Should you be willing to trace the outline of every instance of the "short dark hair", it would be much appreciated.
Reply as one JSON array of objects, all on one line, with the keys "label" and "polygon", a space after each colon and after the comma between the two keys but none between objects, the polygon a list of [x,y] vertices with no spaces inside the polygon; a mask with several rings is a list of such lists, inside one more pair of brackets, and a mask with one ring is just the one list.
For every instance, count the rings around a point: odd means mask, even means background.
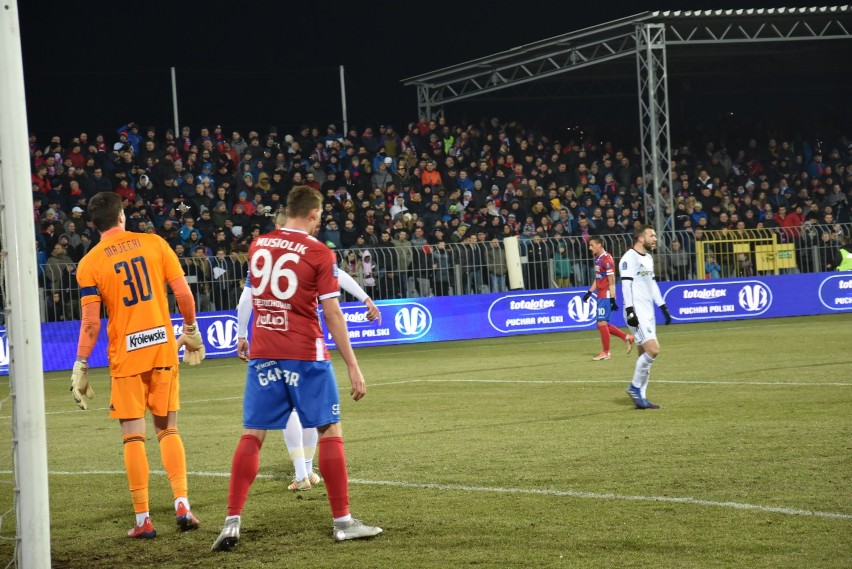
[{"label": "short dark hair", "polygon": [[322,209],[323,197],[321,193],[309,186],[296,186],[290,192],[288,196],[287,209],[287,217],[300,218],[304,218],[308,216],[313,209]]},{"label": "short dark hair", "polygon": [[649,229],[654,229],[654,226],[646,224],[642,224],[637,227],[634,232],[634,241],[636,241]]},{"label": "short dark hair", "polygon": [[90,200],[88,207],[88,213],[95,227],[101,232],[106,231],[118,225],[118,217],[122,210],[122,197],[117,193],[110,191],[105,191],[97,194]]}]

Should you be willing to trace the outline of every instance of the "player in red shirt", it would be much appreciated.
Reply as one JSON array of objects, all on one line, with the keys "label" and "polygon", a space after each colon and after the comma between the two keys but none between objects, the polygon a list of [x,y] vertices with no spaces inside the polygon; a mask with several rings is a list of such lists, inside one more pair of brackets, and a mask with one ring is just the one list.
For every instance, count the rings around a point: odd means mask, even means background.
[{"label": "player in red shirt", "polygon": [[285,429],[291,410],[297,410],[304,427],[316,427],[319,433],[319,470],[325,482],[334,520],[333,537],[338,541],[376,536],[382,532],[381,528],[367,525],[352,517],[349,510],[348,479],[342,436],[338,388],[317,315],[318,302],[322,303],[324,320],[348,369],[352,398],[358,402],[366,393],[366,384],[349,340],[347,326],[339,304],[339,287],[335,257],[330,248],[311,236],[320,221],[322,194],[307,186],[296,186],[289,194],[284,227],[256,238],[249,249],[249,269],[255,317],[253,322],[251,356],[249,361],[243,408],[243,434],[234,454],[228,496],[228,512],[223,529],[211,548],[217,551],[229,551],[239,542],[240,518],[251,486],[258,472],[260,450],[267,431]]},{"label": "player in red shirt", "polygon": [[589,249],[595,258],[595,280],[583,298],[584,302],[588,302],[595,291],[597,291],[597,324],[602,343],[602,352],[592,359],[596,361],[609,360],[611,356],[610,349],[610,338],[612,334],[624,341],[627,345],[627,353],[629,354],[634,344],[633,336],[622,331],[609,323],[611,312],[617,310],[615,283],[615,264],[612,256],[605,250],[602,237],[592,236],[589,242]]}]

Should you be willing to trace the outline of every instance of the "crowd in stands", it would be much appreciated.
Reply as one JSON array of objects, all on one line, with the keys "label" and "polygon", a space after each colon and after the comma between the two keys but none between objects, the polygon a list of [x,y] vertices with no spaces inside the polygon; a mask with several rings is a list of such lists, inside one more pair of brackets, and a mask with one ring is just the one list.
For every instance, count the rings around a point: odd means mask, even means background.
[{"label": "crowd in stands", "polygon": [[[377,298],[449,293],[452,264],[466,266],[463,293],[505,289],[505,278],[480,268],[495,260],[505,236],[520,236],[526,256],[552,261],[557,282],[586,285],[591,258],[585,243],[591,235],[607,235],[628,248],[634,226],[653,222],[653,200],[669,194],[674,208],[665,208],[665,224],[682,238],[661,240],[674,259],[689,258],[707,230],[771,229],[790,241],[812,240],[837,249],[850,221],[852,143],[844,138],[818,145],[755,137],[736,149],[713,141],[673,149],[672,180],[659,190],[646,188],[637,149],[625,141],[596,141],[562,138],[498,118],[463,124],[423,117],[398,129],[390,124],[343,132],[334,123],[323,129],[306,125],[291,133],[226,130],[220,125],[176,132],[128,123],[113,133],[82,133],[66,140],[54,135],[48,143],[30,137],[35,234],[44,277],[73,289],[73,266],[100,238],[85,214],[88,200],[99,191],[114,191],[123,196],[128,230],[159,234],[170,243],[199,284],[195,291],[211,310],[235,307],[247,249],[253,237],[273,228],[274,213],[286,203],[290,189],[301,184],[314,187],[326,197],[320,239],[340,252],[341,269],[349,271]],[[533,263],[525,275],[528,288],[547,288],[550,284]],[[668,267],[674,277],[686,273],[687,261]],[[428,283],[416,278],[418,267],[430,267]],[[50,294],[48,305],[70,301]]]}]

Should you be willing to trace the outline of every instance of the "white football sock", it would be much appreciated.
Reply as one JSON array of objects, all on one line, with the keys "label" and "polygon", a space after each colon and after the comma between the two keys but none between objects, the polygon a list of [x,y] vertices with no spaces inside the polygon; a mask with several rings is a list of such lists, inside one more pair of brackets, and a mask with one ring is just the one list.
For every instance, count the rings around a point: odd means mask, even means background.
[{"label": "white football sock", "polygon": [[143,512],[141,513],[137,513],[135,514],[136,520],[136,526],[140,526],[141,527],[144,523],[146,518],[150,517],[148,512]]},{"label": "white football sock", "polygon": [[289,416],[284,435],[285,443],[288,448],[289,454],[294,466],[296,480],[304,480],[307,476],[307,471],[305,465],[305,455],[302,425],[298,414],[294,408]]},{"label": "white football sock", "polygon": [[304,455],[305,468],[308,473],[312,472],[313,468],[313,459],[315,454],[318,437],[318,432],[316,428],[302,428],[302,440]]},{"label": "white football sock", "polygon": [[304,450],[302,446],[301,428],[291,428],[288,421],[288,426],[283,432],[284,440],[288,449],[289,455],[294,467],[296,480],[303,480],[307,475],[305,467]]},{"label": "white football sock", "polygon": [[640,389],[640,393],[643,400],[646,396],[646,390],[649,379],[651,366],[655,360],[649,354],[644,353],[637,358],[632,384]]},{"label": "white football sock", "polygon": [[187,510],[191,510],[190,505],[187,497],[179,497],[175,499],[174,503],[175,511],[177,511],[180,503],[184,504]]}]

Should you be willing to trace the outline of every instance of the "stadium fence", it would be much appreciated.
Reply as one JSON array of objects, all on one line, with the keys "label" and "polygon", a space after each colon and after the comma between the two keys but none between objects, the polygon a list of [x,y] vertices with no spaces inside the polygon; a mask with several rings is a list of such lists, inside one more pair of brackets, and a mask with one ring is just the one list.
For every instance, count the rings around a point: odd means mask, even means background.
[{"label": "stadium fence", "polygon": [[[659,281],[672,281],[822,272],[833,269],[832,264],[844,237],[852,236],[852,223],[829,225],[806,224],[799,228],[705,231],[703,235],[685,231],[666,232],[658,241],[654,267]],[[339,266],[351,274],[374,300],[489,293],[509,290],[505,253],[487,240],[475,243],[467,242],[420,246],[367,247],[336,250]],[[589,287],[594,277],[594,265],[587,239],[581,236],[520,239],[521,265],[525,290],[577,287]],[[246,273],[246,253],[235,253],[222,260],[215,257],[197,256],[181,259],[200,313],[236,309]],[[79,320],[79,290],[76,281],[76,264],[48,263],[39,268],[41,322]],[[629,233],[601,235],[606,249],[617,261],[633,243]],[[177,310],[174,298],[170,297],[172,314]],[[344,300],[354,300],[345,293]]]}]

